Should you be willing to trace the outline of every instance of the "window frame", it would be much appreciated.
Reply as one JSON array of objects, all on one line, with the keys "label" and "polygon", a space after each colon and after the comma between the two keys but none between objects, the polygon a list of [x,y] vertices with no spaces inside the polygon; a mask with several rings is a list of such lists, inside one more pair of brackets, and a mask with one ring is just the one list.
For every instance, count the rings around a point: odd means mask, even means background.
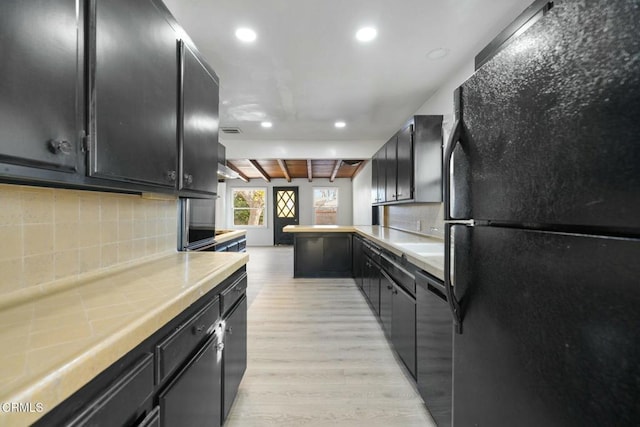
[{"label": "window frame", "polygon": [[[230,202],[229,204],[230,208],[230,216],[229,227],[232,229],[253,229],[268,228],[268,216],[269,196],[267,187],[259,186],[244,187],[238,186],[240,187],[231,187],[229,192]],[[235,208],[235,195],[236,191],[264,191],[263,225],[235,225],[235,211],[238,209],[252,209],[250,208]]]},{"label": "window frame", "polygon": [[[339,225],[340,200],[340,190],[338,186],[321,186],[315,187],[315,185],[312,189],[312,221],[313,225],[318,225],[316,219],[316,208],[315,204],[316,200],[315,198],[316,190],[334,190],[336,193],[336,199],[335,224],[326,224],[329,225]],[[323,223],[319,225],[324,225]]]}]

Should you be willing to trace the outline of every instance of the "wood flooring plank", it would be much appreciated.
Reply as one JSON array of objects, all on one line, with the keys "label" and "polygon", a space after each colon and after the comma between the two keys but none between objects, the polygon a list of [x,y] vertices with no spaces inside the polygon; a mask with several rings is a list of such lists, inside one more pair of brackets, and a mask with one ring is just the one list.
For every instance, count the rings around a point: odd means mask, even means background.
[{"label": "wood flooring plank", "polygon": [[390,427],[435,426],[407,371],[402,365],[387,341],[376,318],[352,279],[293,279],[293,255],[291,247],[250,248],[248,269],[248,367],[225,427],[301,426]]}]

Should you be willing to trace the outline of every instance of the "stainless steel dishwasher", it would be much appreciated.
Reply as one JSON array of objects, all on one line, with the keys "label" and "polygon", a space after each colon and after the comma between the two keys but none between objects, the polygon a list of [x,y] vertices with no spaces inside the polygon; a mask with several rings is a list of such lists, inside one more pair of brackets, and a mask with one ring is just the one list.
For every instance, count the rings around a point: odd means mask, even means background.
[{"label": "stainless steel dishwasher", "polygon": [[430,412],[439,427],[452,426],[452,360],[453,338],[453,323],[447,300],[443,283],[434,277],[418,271],[415,275],[416,281],[416,343],[417,369],[417,381],[418,389]]}]

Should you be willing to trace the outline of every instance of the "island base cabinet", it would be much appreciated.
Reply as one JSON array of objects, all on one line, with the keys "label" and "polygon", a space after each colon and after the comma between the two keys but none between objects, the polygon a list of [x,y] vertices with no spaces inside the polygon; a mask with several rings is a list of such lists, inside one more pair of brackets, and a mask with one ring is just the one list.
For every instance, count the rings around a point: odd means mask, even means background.
[{"label": "island base cabinet", "polygon": [[161,425],[167,427],[181,427],[220,426],[221,415],[220,411],[221,373],[221,358],[217,356],[221,348],[216,334],[209,337],[202,347],[169,385],[165,391],[160,394],[160,409]]},{"label": "island base cabinet", "polygon": [[222,422],[227,418],[237,394],[240,383],[246,370],[247,362],[247,300],[244,296],[237,305],[232,309],[225,322],[223,358],[223,392],[222,399],[223,417]]}]

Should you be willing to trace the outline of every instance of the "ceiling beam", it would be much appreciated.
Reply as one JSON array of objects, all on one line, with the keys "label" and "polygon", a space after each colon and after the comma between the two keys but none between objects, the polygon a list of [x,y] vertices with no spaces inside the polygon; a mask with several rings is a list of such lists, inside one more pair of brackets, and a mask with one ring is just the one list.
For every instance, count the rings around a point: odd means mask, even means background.
[{"label": "ceiling beam", "polygon": [[312,182],[313,178],[312,169],[312,161],[309,159],[307,159],[307,170],[308,178],[309,182]]},{"label": "ceiling beam", "polygon": [[266,182],[270,182],[271,178],[266,172],[260,165],[257,160],[252,159],[248,159],[250,163],[259,174]]},{"label": "ceiling beam", "polygon": [[280,159],[277,159],[278,164],[280,168],[285,176],[287,180],[287,182],[291,182],[291,177],[289,172],[285,161]]},{"label": "ceiling beam", "polygon": [[334,182],[335,178],[342,163],[342,160],[337,160],[336,162],[330,178],[330,182]]},{"label": "ceiling beam", "polygon": [[351,181],[361,172],[364,167],[368,162],[368,160],[364,160],[362,161],[361,161],[357,168],[351,177]]},{"label": "ceiling beam", "polygon": [[229,161],[227,161],[227,166],[231,169],[238,174],[239,178],[240,179],[245,182],[248,183],[250,180],[247,176],[238,169],[234,164]]}]

